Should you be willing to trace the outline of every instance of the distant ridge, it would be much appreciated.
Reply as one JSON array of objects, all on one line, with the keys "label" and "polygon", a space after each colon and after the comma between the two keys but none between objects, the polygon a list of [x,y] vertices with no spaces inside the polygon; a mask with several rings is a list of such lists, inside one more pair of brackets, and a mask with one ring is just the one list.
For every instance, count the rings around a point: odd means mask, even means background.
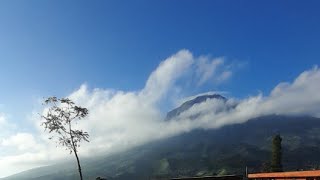
[{"label": "distant ridge", "polygon": [[178,116],[183,112],[187,110],[193,106],[193,105],[198,104],[204,102],[209,99],[217,99],[225,101],[228,99],[218,94],[213,94],[211,95],[204,95],[198,96],[195,98],[191,100],[185,102],[180,106],[179,107],[174,109],[167,113],[167,115],[165,119],[167,121],[172,119],[173,118]]},{"label": "distant ridge", "polygon": [[[161,179],[169,179],[175,177],[208,176],[215,176],[223,173],[230,174],[243,174],[245,166],[248,166],[250,172],[264,172],[265,164],[270,160],[271,150],[272,138],[276,132],[281,132],[283,149],[283,165],[285,171],[292,171],[298,169],[310,170],[320,168],[320,158],[319,154],[320,150],[320,118],[301,116],[296,117],[290,116],[269,115],[248,120],[244,123],[224,126],[218,129],[199,129],[168,138],[148,143],[123,152],[97,157],[83,158],[83,165],[85,172],[85,179],[94,179],[98,176],[107,177],[108,180],[121,180],[136,179],[140,180]],[[77,179],[77,171],[72,162],[68,163],[62,163],[51,166],[43,167],[29,170],[0,180],[64,180]]]}]

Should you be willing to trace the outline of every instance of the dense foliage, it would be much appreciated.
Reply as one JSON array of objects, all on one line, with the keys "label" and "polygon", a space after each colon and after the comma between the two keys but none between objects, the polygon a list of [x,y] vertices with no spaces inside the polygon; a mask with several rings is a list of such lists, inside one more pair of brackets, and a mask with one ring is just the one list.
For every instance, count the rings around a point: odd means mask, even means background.
[{"label": "dense foliage", "polygon": [[271,170],[273,172],[281,172],[282,170],[282,156],[281,143],[282,139],[280,135],[281,134],[278,134],[274,136],[272,142],[272,153]]}]

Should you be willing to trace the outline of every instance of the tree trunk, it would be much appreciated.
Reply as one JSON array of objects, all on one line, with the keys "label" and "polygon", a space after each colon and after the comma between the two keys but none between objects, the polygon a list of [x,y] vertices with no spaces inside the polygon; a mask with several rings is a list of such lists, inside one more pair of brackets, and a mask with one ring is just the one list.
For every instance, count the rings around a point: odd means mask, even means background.
[{"label": "tree trunk", "polygon": [[80,177],[80,180],[83,180],[82,172],[80,164],[80,160],[79,159],[76,151],[74,151],[75,156],[76,156],[78,168],[79,173]]},{"label": "tree trunk", "polygon": [[72,145],[73,149],[72,147],[74,153],[76,157],[78,168],[79,173],[80,177],[80,180],[83,180],[82,172],[79,158],[77,152],[76,146],[74,142],[72,133],[71,128],[71,123],[69,120],[69,128],[70,136]]}]

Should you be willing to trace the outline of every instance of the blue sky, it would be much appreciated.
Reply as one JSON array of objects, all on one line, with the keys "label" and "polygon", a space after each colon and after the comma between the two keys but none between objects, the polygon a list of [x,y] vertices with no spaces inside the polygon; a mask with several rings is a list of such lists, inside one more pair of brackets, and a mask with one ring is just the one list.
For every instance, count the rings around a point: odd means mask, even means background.
[{"label": "blue sky", "polygon": [[[228,65],[232,65],[232,76],[222,83],[215,83],[210,80],[198,86],[189,86],[185,90],[185,95],[189,96],[208,91],[226,91],[230,97],[245,98],[251,95],[257,95],[259,91],[268,94],[279,83],[285,81],[292,81],[301,73],[319,64],[320,54],[320,19],[320,1],[200,1],[61,1],[17,1],[0,1],[0,82],[1,86],[0,101],[0,112],[5,113],[11,121],[19,122],[24,127],[29,126],[25,120],[38,105],[39,98],[55,95],[60,96],[66,96],[78,89],[85,82],[89,88],[112,89],[126,91],[138,91],[143,89],[150,73],[154,71],[163,60],[183,49],[188,49],[195,57],[206,56],[213,58],[223,57]],[[165,110],[172,108],[172,104],[164,103]]]},{"label": "blue sky", "polygon": [[235,96],[243,97],[258,91],[268,92],[277,82],[291,80],[304,70],[318,63],[320,42],[319,1],[310,1],[303,3],[296,1],[235,1],[152,1],[125,2],[121,1],[1,1],[0,5],[0,50],[0,81],[2,88],[0,98],[4,103],[14,108],[7,107],[11,111],[22,106],[27,106],[35,96],[63,95],[75,89],[85,82],[92,87],[106,87],[127,90],[141,89],[150,72],[157,66],[160,61],[181,49],[188,49],[197,55],[223,56],[230,60],[235,60],[248,63],[246,67],[236,72],[236,76],[228,82],[218,86],[209,84],[193,91],[199,92],[219,89],[230,92]]}]

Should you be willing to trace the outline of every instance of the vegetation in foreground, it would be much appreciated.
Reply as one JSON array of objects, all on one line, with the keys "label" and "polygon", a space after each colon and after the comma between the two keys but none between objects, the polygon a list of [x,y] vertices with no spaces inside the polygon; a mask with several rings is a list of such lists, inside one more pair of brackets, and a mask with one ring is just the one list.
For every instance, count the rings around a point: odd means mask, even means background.
[{"label": "vegetation in foreground", "polygon": [[[84,175],[84,179],[94,179],[98,176],[116,180],[138,179],[145,180],[152,178],[165,177],[199,176],[210,175],[237,174],[244,174],[247,165],[249,173],[258,172],[264,172],[264,163],[270,162],[272,151],[271,143],[275,133],[281,132],[282,156],[283,171],[320,169],[319,145],[320,139],[320,118],[304,117],[268,116],[250,120],[246,123],[227,126],[214,130],[197,130],[174,137],[151,143],[109,156],[105,156],[88,159],[82,159],[82,163]],[[55,166],[38,168],[5,179],[29,179],[38,180],[42,179],[55,180],[61,179],[62,180],[77,179],[76,166],[66,162]]]}]

